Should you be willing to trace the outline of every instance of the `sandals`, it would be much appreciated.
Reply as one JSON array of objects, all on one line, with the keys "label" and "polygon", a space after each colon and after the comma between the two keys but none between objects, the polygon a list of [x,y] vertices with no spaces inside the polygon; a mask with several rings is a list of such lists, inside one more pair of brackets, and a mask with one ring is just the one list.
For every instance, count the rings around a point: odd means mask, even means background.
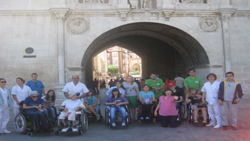
[{"label": "sandals", "polygon": [[205,121],[202,122],[203,126],[206,126],[207,122]]}]

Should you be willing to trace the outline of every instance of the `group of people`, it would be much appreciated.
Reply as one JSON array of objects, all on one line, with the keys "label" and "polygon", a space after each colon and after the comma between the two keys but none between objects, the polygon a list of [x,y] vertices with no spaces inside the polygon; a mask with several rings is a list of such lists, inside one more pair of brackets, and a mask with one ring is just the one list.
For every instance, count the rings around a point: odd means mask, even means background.
[{"label": "group of people", "polygon": [[[230,110],[232,122],[230,127],[234,130],[237,130],[237,105],[240,101],[243,95],[241,86],[238,82],[234,80],[234,72],[227,72],[225,75],[227,79],[222,82],[217,81],[217,76],[213,73],[208,74],[207,77],[208,82],[204,84],[202,78],[195,76],[195,69],[190,69],[188,73],[190,77],[181,80],[180,74],[174,81],[169,83],[167,88],[164,89],[165,85],[161,79],[157,77],[155,73],[150,73],[150,79],[145,80],[145,84],[140,92],[137,82],[134,82],[132,76],[127,76],[125,82],[116,81],[114,86],[109,89],[106,93],[107,97],[103,104],[109,106],[111,118],[111,125],[116,127],[115,119],[115,115],[118,110],[121,114],[122,118],[122,126],[126,126],[126,113],[125,104],[130,108],[132,121],[136,121],[135,114],[138,102],[142,105],[142,115],[139,120],[144,120],[149,119],[150,111],[150,107],[155,106],[154,112],[154,116],[159,116],[161,120],[161,126],[166,127],[170,125],[172,127],[176,127],[180,125],[180,121],[178,119],[178,114],[177,110],[184,99],[183,94],[183,89],[187,90],[185,102],[192,105],[191,106],[194,111],[194,124],[198,123],[197,118],[198,110],[202,110],[204,122],[202,123],[207,126],[212,126],[226,130],[228,126],[227,115],[227,111]],[[43,131],[50,132],[46,121],[46,117],[50,116],[51,120],[55,123],[55,109],[54,107],[56,98],[54,90],[49,90],[45,95],[45,88],[42,82],[37,80],[38,76],[36,73],[31,74],[32,80],[28,81],[25,86],[25,80],[19,77],[16,80],[17,85],[14,86],[11,91],[5,86],[7,82],[4,78],[0,78],[0,133],[11,133],[5,128],[9,120],[9,111],[8,106],[12,106],[15,117],[18,113],[19,105],[23,100],[23,108],[26,114],[30,116],[34,119],[38,133]],[[73,120],[73,126],[72,131],[77,130],[75,127],[75,115],[77,110],[82,109],[91,112],[96,115],[97,120],[100,120],[98,100],[93,94],[93,91],[87,88],[83,83],[79,82],[79,76],[75,74],[72,78],[72,82],[67,83],[63,89],[64,94],[67,99],[63,102],[59,108],[64,110],[59,116],[58,119],[62,121],[64,127],[62,131],[66,131],[69,127],[65,122],[65,117],[68,116],[68,120]],[[207,114],[206,109],[211,119],[210,124],[207,124]],[[40,127],[40,120],[41,122],[43,127]],[[177,82],[179,86],[176,87]]]}]

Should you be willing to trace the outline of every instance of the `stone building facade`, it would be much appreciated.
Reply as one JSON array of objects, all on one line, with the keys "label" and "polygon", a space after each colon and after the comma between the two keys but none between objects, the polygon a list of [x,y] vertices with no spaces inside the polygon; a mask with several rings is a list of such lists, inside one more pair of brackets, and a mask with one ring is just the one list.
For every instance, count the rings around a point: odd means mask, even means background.
[{"label": "stone building facade", "polygon": [[[114,46],[118,46],[129,49],[139,55],[142,60],[142,76],[145,77],[151,72],[155,72],[162,75],[174,76],[177,72],[181,72],[185,76],[189,68],[195,68],[198,76],[202,77],[206,81],[206,75],[211,72],[217,73],[219,81],[224,80],[224,73],[228,71],[234,71],[236,76],[236,80],[241,83],[245,94],[249,94],[250,84],[250,46],[250,0],[147,0],[149,3],[140,8],[139,1],[133,0],[52,0],[0,0],[0,71],[1,77],[7,78],[7,83],[9,88],[15,85],[15,77],[22,77],[29,81],[31,73],[37,72],[40,80],[44,82],[46,90],[54,88],[59,92],[62,87],[65,83],[71,81],[72,74],[77,74],[81,76],[81,81],[88,84],[93,77],[92,62],[93,57],[107,48]],[[29,47],[34,48],[33,52],[24,52]]]}]

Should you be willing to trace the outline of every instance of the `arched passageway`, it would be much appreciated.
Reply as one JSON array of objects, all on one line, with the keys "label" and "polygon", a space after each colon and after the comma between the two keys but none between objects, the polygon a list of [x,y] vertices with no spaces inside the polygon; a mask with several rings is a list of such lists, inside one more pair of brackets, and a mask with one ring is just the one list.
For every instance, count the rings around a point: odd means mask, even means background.
[{"label": "arched passageway", "polygon": [[101,35],[93,41],[86,51],[84,55],[82,60],[83,72],[83,78],[88,85],[92,85],[90,83],[93,77],[92,70],[92,58],[99,53],[104,50],[113,46],[119,46],[125,48],[134,52],[141,57],[142,61],[142,77],[145,78],[150,74],[148,73],[154,72],[162,76],[174,77],[178,72],[183,73],[181,74],[186,75],[188,69],[194,67],[205,65],[209,64],[209,59],[205,51],[199,42],[191,36],[185,32],[181,30],[174,27],[162,24],[156,23],[132,23],[115,28]]}]

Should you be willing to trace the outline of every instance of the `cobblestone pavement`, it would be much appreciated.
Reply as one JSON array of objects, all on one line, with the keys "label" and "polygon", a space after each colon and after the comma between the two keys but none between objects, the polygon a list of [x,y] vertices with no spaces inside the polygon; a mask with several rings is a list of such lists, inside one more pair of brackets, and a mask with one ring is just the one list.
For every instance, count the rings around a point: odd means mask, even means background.
[{"label": "cobblestone pavement", "polygon": [[54,141],[61,140],[65,141],[70,140],[82,140],[95,141],[99,140],[104,141],[116,140],[123,141],[129,141],[134,140],[139,141],[143,140],[147,141],[166,140],[174,141],[187,140],[193,141],[197,140],[212,141],[245,141],[250,140],[250,123],[249,119],[250,115],[250,98],[244,97],[241,102],[238,106],[238,130],[234,131],[230,128],[226,131],[219,129],[215,129],[211,127],[195,127],[183,121],[179,127],[175,128],[162,128],[159,123],[153,124],[150,122],[140,124],[136,122],[131,124],[125,129],[117,127],[116,129],[112,129],[100,122],[89,123],[89,128],[86,132],[79,136],[78,133],[68,133],[57,136],[53,133],[47,134],[34,134],[33,137],[30,137],[25,134],[19,134],[15,132],[14,126],[14,122],[13,110],[10,111],[11,117],[10,121],[8,124],[8,130],[13,132],[10,134],[0,134],[0,141],[20,141],[37,140],[35,141],[54,140]]}]

